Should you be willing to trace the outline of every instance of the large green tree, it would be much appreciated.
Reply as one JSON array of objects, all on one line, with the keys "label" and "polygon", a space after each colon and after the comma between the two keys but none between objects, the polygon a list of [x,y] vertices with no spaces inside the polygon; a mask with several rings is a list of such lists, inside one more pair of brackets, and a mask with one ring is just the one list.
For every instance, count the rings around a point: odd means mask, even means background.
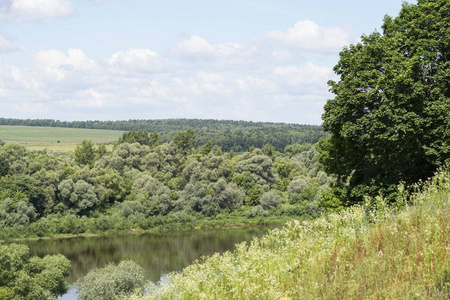
[{"label": "large green tree", "polygon": [[34,300],[56,299],[57,296],[66,292],[68,286],[65,279],[69,274],[71,263],[67,258],[61,255],[48,255],[42,258],[35,257],[31,257],[28,245],[11,244],[9,245],[0,245],[0,299],[11,300],[15,299]]},{"label": "large green tree", "polygon": [[142,145],[146,145],[151,147],[155,147],[161,143],[161,135],[157,132],[149,132],[141,129],[137,131],[134,130],[123,133],[122,137],[120,138],[119,139],[118,144],[125,143],[131,143],[129,144],[136,143],[136,142]]},{"label": "large green tree", "polygon": [[[382,27],[383,33],[375,32],[367,36],[363,36],[361,42],[345,48],[340,54],[340,59],[334,70],[339,77],[338,81],[329,81],[330,89],[336,96],[325,104],[323,129],[331,135],[320,142],[320,159],[327,171],[340,177],[340,185],[334,188],[334,199],[347,199],[345,205],[361,200],[364,194],[372,195],[381,193],[389,196],[401,180],[408,184],[431,176],[437,168],[450,160],[450,2],[446,0],[418,0],[416,5],[404,3],[398,16],[394,18],[386,16]],[[332,205],[343,204],[338,201],[327,204]]]},{"label": "large green tree", "polygon": [[74,153],[75,157],[74,158],[76,162],[82,165],[92,165],[95,159],[95,150],[92,141],[88,140],[83,140],[82,144],[77,146]]}]

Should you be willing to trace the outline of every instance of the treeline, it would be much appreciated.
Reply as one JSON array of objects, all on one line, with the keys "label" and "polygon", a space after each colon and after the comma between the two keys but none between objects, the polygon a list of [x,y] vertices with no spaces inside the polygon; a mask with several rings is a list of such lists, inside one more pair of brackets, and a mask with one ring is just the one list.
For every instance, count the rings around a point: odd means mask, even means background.
[{"label": "treeline", "polygon": [[189,129],[193,129],[197,137],[195,145],[197,147],[209,141],[222,148],[223,151],[231,151],[240,152],[247,151],[251,146],[261,148],[266,144],[270,144],[274,146],[277,151],[283,151],[287,145],[308,143],[314,144],[321,138],[326,136],[320,126],[278,123],[220,120],[180,119],[150,120],[99,121],[63,121],[48,119],[22,119],[0,118],[0,125],[28,126],[59,127],[91,129],[101,129],[131,131],[132,130],[144,130],[150,132],[157,132],[161,134],[162,142],[170,142],[179,131],[183,131]]},{"label": "treeline", "polygon": [[225,152],[219,147],[209,142],[194,148],[196,136],[192,129],[178,133],[170,143],[160,144],[155,135],[141,131],[123,134],[122,141],[148,135],[150,144],[124,142],[116,146],[112,152],[107,152],[103,145],[96,147],[89,141],[85,141],[72,153],[41,151],[28,151],[22,145],[8,143],[0,147],[0,230],[2,237],[29,236],[39,236],[88,232],[122,231],[170,226],[189,226],[200,220],[216,220],[237,219],[246,220],[270,216],[280,217],[297,216],[313,217],[320,212],[320,196],[333,180],[325,174],[317,160],[317,152],[311,144],[296,144],[287,146],[283,152],[276,151],[274,147],[268,144],[236,156],[233,151]]}]

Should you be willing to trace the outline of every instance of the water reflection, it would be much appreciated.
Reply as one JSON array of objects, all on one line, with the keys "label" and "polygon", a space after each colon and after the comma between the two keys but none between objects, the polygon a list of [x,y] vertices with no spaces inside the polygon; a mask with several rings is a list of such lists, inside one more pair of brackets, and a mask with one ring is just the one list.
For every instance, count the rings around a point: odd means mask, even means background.
[{"label": "water reflection", "polygon": [[222,252],[233,249],[234,244],[250,240],[254,237],[260,237],[270,229],[269,227],[259,227],[257,228],[243,228],[233,229],[153,234],[111,236],[101,237],[81,237],[66,239],[36,240],[22,242],[29,246],[32,255],[42,256],[59,253],[64,255],[72,261],[72,269],[68,282],[72,283],[95,267],[102,267],[111,262],[117,263],[125,259],[133,260],[145,269],[150,279],[155,282],[159,280],[162,275],[174,271],[178,271],[190,264],[195,260],[205,255],[210,255],[216,252]]}]

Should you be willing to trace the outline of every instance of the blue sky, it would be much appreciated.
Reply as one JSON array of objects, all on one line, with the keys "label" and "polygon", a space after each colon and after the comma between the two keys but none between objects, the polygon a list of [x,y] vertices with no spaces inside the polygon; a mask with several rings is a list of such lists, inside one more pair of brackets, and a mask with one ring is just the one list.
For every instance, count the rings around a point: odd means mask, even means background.
[{"label": "blue sky", "polygon": [[360,36],[380,28],[384,14],[397,16],[402,4],[402,0],[317,0],[313,1],[301,0],[230,0],[226,1],[206,0],[185,1],[121,0],[0,0],[0,117],[27,118],[48,118],[64,120],[94,120],[189,118],[209,118],[313,124],[320,124],[323,105],[332,95],[328,93],[327,81],[335,78],[332,69],[343,46],[357,42]]}]

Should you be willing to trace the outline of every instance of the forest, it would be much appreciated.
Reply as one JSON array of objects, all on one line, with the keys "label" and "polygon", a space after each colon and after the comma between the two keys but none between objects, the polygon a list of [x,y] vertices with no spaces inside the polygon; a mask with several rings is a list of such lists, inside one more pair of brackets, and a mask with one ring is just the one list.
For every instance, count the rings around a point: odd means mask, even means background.
[{"label": "forest", "polygon": [[222,150],[227,152],[231,150],[238,152],[247,151],[251,146],[261,148],[266,144],[271,144],[278,151],[284,151],[285,147],[292,144],[302,144],[306,143],[315,144],[321,138],[326,136],[321,127],[314,125],[305,125],[277,123],[238,121],[214,120],[186,119],[142,120],[114,121],[63,121],[46,119],[22,119],[0,118],[0,125],[59,127],[93,129],[106,129],[113,130],[134,131],[143,130],[151,132],[159,132],[162,142],[167,143],[173,139],[177,132],[190,129],[194,130],[196,137],[194,146],[197,147],[202,145],[209,141],[222,148]]},{"label": "forest", "polygon": [[317,161],[318,154],[312,144],[294,144],[286,147],[281,153],[268,143],[261,148],[254,147],[240,155],[232,151],[227,152],[209,142],[195,148],[196,133],[191,129],[176,133],[172,142],[162,143],[158,133],[140,130],[125,132],[111,152],[107,152],[104,145],[96,145],[85,139],[73,152],[29,151],[22,145],[7,143],[0,147],[0,234],[2,238],[109,232],[123,232],[132,230],[167,229],[180,227],[191,228],[204,221],[227,223],[230,218],[238,223],[255,222],[268,216],[281,219],[291,216],[314,217],[322,210],[320,206],[320,194],[331,185],[333,178],[326,175]]}]

